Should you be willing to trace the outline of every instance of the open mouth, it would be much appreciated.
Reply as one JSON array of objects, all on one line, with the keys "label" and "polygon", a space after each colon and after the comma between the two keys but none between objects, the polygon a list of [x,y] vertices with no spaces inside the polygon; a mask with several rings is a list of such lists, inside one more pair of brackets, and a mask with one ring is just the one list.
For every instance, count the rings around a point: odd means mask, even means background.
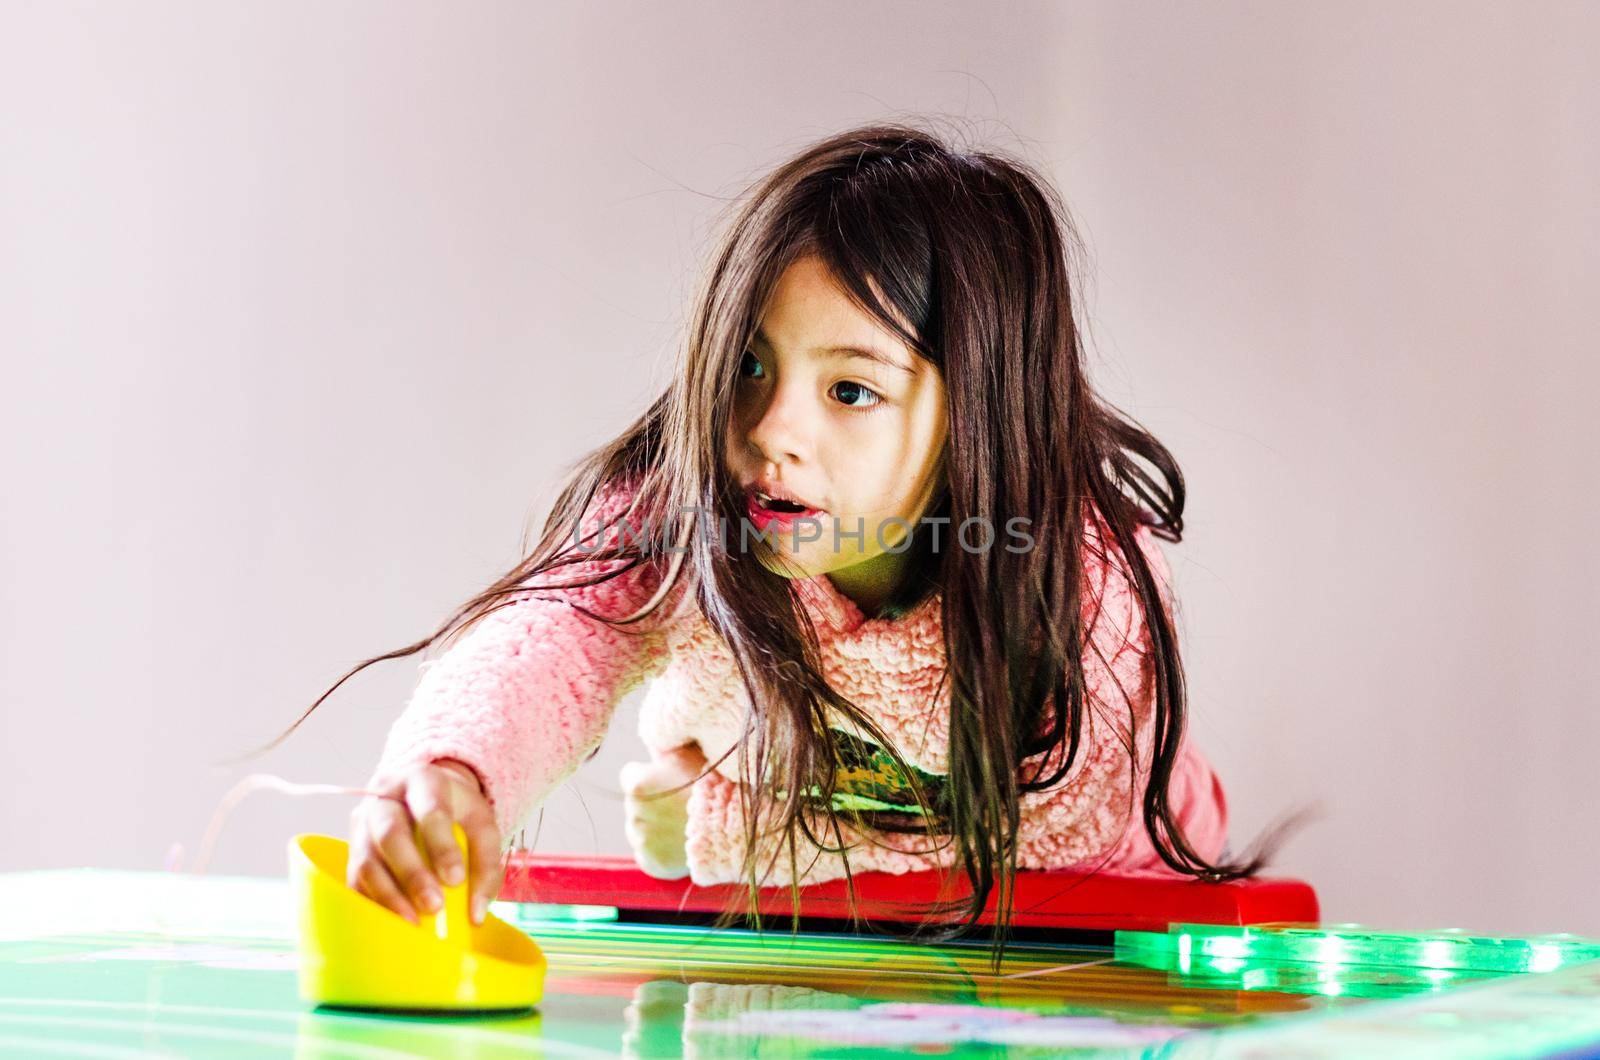
[{"label": "open mouth", "polygon": [[777,520],[785,521],[802,516],[819,517],[822,513],[820,509],[810,507],[803,501],[774,497],[758,489],[751,488],[747,494],[747,506],[751,515],[759,524]]},{"label": "open mouth", "polygon": [[764,510],[796,514],[812,510],[801,504],[787,500],[768,497],[758,491],[756,495],[757,502]]}]

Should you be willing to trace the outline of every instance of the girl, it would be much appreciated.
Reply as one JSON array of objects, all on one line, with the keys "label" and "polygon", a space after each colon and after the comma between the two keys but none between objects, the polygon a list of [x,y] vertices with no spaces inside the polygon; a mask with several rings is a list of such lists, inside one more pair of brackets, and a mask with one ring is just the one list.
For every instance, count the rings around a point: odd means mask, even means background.
[{"label": "girl", "polygon": [[[653,761],[624,769],[628,837],[645,872],[702,883],[804,884],[861,872],[953,867],[971,880],[970,922],[997,889],[1003,925],[1014,871],[1091,865],[1225,880],[1256,873],[1267,855],[1227,861],[1225,796],[1204,757],[1184,739],[1185,690],[1160,539],[1181,540],[1184,482],[1168,450],[1094,394],[1086,379],[1068,272],[1074,237],[1059,201],[1041,176],[996,154],[956,152],[922,130],[889,124],[852,130],[817,143],[764,178],[739,209],[705,280],[675,378],[637,423],[576,466],[531,554],[421,642],[359,664],[312,705],[369,664],[444,643],[388,737],[367,798],[352,815],[349,884],[411,919],[441,904],[430,861],[449,884],[470,876],[475,923],[501,884],[500,847],[544,797],[599,746],[619,698],[652,677],[640,724]],[[469,835],[467,867],[450,841],[453,821]]]}]

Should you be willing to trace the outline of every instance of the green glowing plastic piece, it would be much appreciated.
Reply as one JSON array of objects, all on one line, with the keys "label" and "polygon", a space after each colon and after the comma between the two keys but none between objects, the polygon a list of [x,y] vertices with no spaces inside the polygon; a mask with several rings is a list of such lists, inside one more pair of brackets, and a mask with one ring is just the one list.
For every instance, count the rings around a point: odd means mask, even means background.
[{"label": "green glowing plastic piece", "polygon": [[551,922],[616,922],[620,913],[617,907],[600,905],[566,905],[514,902],[492,902],[489,909],[507,922],[523,925]]},{"label": "green glowing plastic piece", "polygon": [[1380,931],[1351,924],[1330,925],[1278,924],[1243,926],[1175,924],[1166,932],[1116,932],[1116,952],[1149,966],[1154,958],[1162,958],[1162,965],[1183,973],[1205,961],[1294,962],[1330,967],[1365,966],[1418,969],[1435,973],[1542,973],[1600,959],[1600,941],[1563,933],[1525,938],[1476,935],[1455,929],[1417,933]]}]

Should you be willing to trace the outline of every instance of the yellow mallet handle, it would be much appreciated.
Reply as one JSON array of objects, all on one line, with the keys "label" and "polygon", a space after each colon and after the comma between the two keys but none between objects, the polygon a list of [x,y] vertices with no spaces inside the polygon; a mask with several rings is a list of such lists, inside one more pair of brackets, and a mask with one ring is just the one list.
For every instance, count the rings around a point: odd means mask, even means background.
[{"label": "yellow mallet handle", "polygon": [[[446,884],[435,867],[430,864],[442,889],[443,897],[442,907],[433,917],[431,922],[425,914],[419,924],[440,939],[466,948],[470,945],[473,928],[469,916],[469,872],[463,872],[463,882],[453,886]],[[464,866],[469,864],[466,834],[459,824],[452,824],[452,831]],[[418,846],[426,853],[426,848],[420,829],[415,833]]]}]

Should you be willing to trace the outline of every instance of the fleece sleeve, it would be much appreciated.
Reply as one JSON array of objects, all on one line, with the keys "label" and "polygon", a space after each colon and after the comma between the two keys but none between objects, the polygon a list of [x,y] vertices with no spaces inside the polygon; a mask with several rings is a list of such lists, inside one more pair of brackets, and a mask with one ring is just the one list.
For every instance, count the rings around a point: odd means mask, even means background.
[{"label": "fleece sleeve", "polygon": [[[390,730],[373,781],[378,782],[440,758],[458,759],[480,776],[502,837],[508,839],[536,806],[599,746],[619,700],[666,666],[665,628],[655,617],[670,610],[672,601],[644,621],[620,628],[584,614],[580,608],[613,618],[628,614],[648,600],[660,581],[660,570],[649,562],[590,587],[529,589],[472,625],[438,660],[421,664],[421,677],[407,706]],[[624,508],[630,492],[618,487],[603,491],[582,518],[585,532],[612,522]],[[567,583],[627,565],[623,560],[589,560],[529,579],[536,585]]]},{"label": "fleece sleeve", "polygon": [[[1091,522],[1086,549],[1083,621],[1088,632],[1084,654],[1085,718],[1077,761],[1063,782],[1047,790],[1023,795],[1018,864],[1028,868],[1055,868],[1104,860],[1108,868],[1163,870],[1143,826],[1142,803],[1153,754],[1154,666],[1151,636],[1130,570],[1108,534]],[[1226,816],[1221,790],[1204,759],[1184,743],[1168,794],[1181,824],[1202,853],[1220,853]],[[1141,525],[1134,536],[1152,570],[1164,608],[1171,614],[1171,572],[1153,532]],[[1137,763],[1129,751],[1137,745]]]}]

